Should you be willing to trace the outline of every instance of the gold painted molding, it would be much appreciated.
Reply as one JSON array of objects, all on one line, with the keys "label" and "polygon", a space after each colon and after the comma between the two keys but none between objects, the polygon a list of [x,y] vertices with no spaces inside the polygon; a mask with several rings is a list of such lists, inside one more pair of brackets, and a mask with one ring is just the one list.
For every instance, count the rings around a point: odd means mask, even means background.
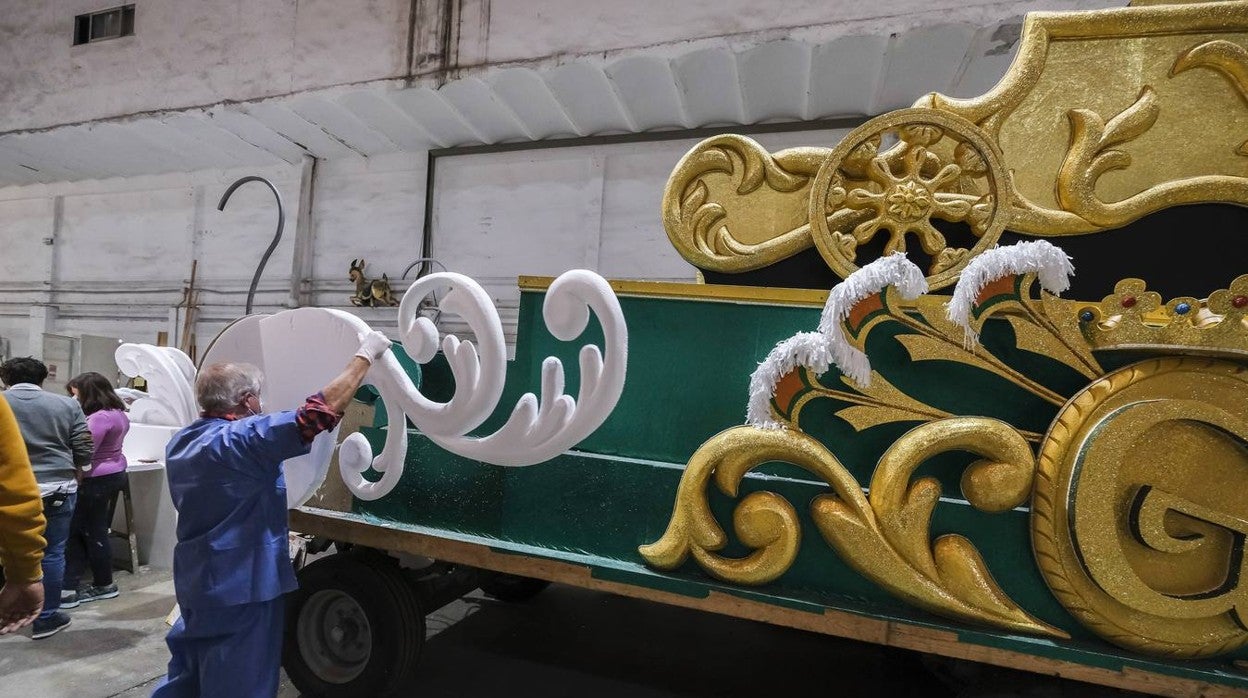
[{"label": "gold painted molding", "polygon": [[[607,280],[618,296],[668,298],[774,305],[821,307],[826,303],[829,291],[770,287],[631,280]],[[910,309],[935,316],[944,312],[948,296],[924,295],[911,301],[897,300],[893,303],[897,308]],[[556,277],[521,274],[516,284],[521,291],[545,292]],[[1054,312],[1072,315],[1088,303],[1048,296],[1044,302],[1052,307]]]},{"label": "gold painted molding", "polygon": [[[914,236],[932,260],[927,283],[935,289],[956,282],[958,274],[973,257],[995,245],[1008,220],[1009,180],[996,149],[975,125],[963,119],[931,109],[905,109],[877,117],[854,129],[827,157],[816,176],[810,199],[809,219],[815,244],[832,269],[844,278],[859,268],[858,247],[887,232],[883,255],[907,251],[907,237]],[[954,247],[933,225],[933,219],[965,223],[976,241],[970,249]],[[895,137],[897,144],[881,153],[881,145]]]},{"label": "gold painted molding", "polygon": [[910,482],[917,467],[936,454],[961,449],[984,457],[969,466],[962,479],[963,492],[971,504],[982,511],[1001,512],[1025,502],[1031,491],[1035,460],[1024,436],[1003,422],[977,417],[958,417],[928,422],[906,433],[881,458],[872,479],[869,497],[840,461],[818,441],[799,431],[735,427],[710,438],[692,457],[682,477],[669,527],[659,541],[640,547],[640,554],[655,568],[673,571],[692,556],[706,572],[724,581],[756,586],[776,580],[793,565],[802,538],[798,514],[791,503],[770,491],[753,492],[743,498],[732,515],[735,533],[752,552],[740,559],[718,555],[729,540],[711,513],[706,491],[712,479],[723,493],[734,498],[747,471],[766,462],[781,461],[801,467],[832,486],[832,493],[816,497],[809,507],[819,532],[851,567],[899,598],[937,614],[978,624],[1055,637],[1067,637],[1066,633],[1027,614],[998,586],[973,543],[955,533],[931,539],[929,525],[942,488],[933,477]]},{"label": "gold painted molding", "polygon": [[[866,386],[797,368],[779,379],[769,401],[778,430],[739,426],[711,438],[692,456],[678,486],[671,518],[663,537],[639,551],[652,567],[674,571],[691,558],[706,572],[726,582],[753,586],[777,581],[794,564],[803,533],[795,504],[764,490],[744,495],[733,514],[734,536],[751,551],[742,558],[722,555],[729,538],[710,511],[709,483],[735,498],[747,472],[766,462],[785,462],[803,468],[830,485],[833,491],[810,502],[810,518],[823,537],[853,569],[901,600],[946,617],[1023,632],[1056,634],[1003,594],[970,541],[957,535],[931,539],[928,526],[941,489],[932,478],[913,479],[916,466],[945,451],[968,451],[981,457],[965,470],[961,488],[969,503],[986,512],[1001,512],[1032,498],[1032,544],[1039,572],[1060,602],[1078,621],[1110,642],[1138,652],[1179,659],[1225,654],[1248,644],[1248,598],[1241,589],[1248,511],[1241,494],[1248,485],[1248,368],[1242,361],[1248,302],[1248,275],[1201,302],[1185,297],[1164,303],[1138,280],[1126,280],[1098,305],[1066,302],[1038,289],[1034,274],[995,280],[980,291],[969,313],[973,331],[994,317],[1012,324],[1016,348],[1061,362],[1091,381],[1075,394],[1054,392],[980,342],[966,342],[962,327],[947,318],[944,297],[922,296],[903,306],[890,288],[859,301],[841,323],[843,337],[862,352],[875,328],[889,325],[913,362],[950,362],[990,373],[1058,407],[1056,419],[1043,436],[991,418],[947,413],[903,392],[877,371]],[[831,412],[858,430],[895,422],[918,423],[880,456],[866,494],[829,448],[801,430],[802,413],[816,400],[832,400]],[[1092,349],[1126,347],[1176,354],[1107,372]]]},{"label": "gold painted molding", "polygon": [[[715,301],[786,305],[822,306],[827,300],[828,292],[819,290],[690,283],[625,280],[609,280],[608,282],[617,295],[623,296],[681,298]],[[518,285],[522,291],[546,291],[555,277],[544,276],[519,276]]]},{"label": "gold painted molding", "polygon": [[811,182],[827,151],[819,148],[797,148],[771,154],[753,140],[739,135],[720,135],[702,141],[679,161],[668,181],[663,195],[662,217],[670,239],[682,256],[702,269],[746,271],[765,266],[812,246],[805,218]]},{"label": "gold painted molding", "polygon": [[[833,149],[805,148],[769,154],[754,141],[738,136],[719,136],[696,146],[674,169],[663,200],[664,223],[676,249],[698,267],[732,273],[761,268],[816,244],[832,269],[843,277],[871,259],[857,259],[856,249],[883,229],[889,232],[888,250],[905,249],[907,236],[917,238],[933,261],[928,280],[933,289],[950,285],[964,262],[991,245],[1000,228],[1042,237],[1092,233],[1122,226],[1155,211],[1184,204],[1220,202],[1248,205],[1248,0],[1144,5],[1086,12],[1031,13],[1024,22],[1018,55],[1000,84],[981,97],[957,99],[933,93],[916,101],[916,108],[889,113],[855,130]],[[933,217],[968,223],[978,238],[969,249],[948,245],[925,224]],[[894,146],[879,137],[887,131],[901,136]],[[802,202],[809,204],[806,217],[799,216]]]}]

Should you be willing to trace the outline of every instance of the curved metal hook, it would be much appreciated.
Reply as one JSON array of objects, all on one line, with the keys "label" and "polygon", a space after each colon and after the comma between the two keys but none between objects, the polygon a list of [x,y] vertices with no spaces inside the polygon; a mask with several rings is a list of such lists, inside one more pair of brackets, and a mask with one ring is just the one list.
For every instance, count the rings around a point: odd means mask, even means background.
[{"label": "curved metal hook", "polygon": [[253,175],[242,177],[229,186],[220,199],[217,207],[218,211],[223,211],[225,206],[233,192],[242,185],[251,181],[258,181],[264,183],[272,192],[276,199],[278,210],[278,218],[276,231],[272,241],[262,257],[251,282],[247,297],[245,314],[250,315],[252,310],[253,301],[261,274],[267,263],[280,241],[284,225],[284,204],[280,193],[274,184],[264,177]]},{"label": "curved metal hook", "polygon": [[[449,271],[443,263],[432,257],[420,257],[407,266],[399,280],[404,280],[413,267],[419,264],[423,264],[430,265],[435,264],[440,267],[445,272]],[[425,274],[425,267],[423,267],[417,278],[419,278]]]}]

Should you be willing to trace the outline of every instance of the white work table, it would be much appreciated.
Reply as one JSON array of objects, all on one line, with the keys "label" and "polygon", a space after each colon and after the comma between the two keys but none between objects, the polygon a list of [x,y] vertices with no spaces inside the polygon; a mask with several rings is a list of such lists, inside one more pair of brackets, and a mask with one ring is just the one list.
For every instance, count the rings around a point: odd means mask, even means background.
[{"label": "white work table", "polygon": [[[178,428],[132,423],[122,448],[127,458],[139,562],[156,568],[172,568],[173,547],[176,542],[176,515],[167,485],[164,456],[165,445]],[[124,511],[118,511],[113,523],[124,529]]]}]

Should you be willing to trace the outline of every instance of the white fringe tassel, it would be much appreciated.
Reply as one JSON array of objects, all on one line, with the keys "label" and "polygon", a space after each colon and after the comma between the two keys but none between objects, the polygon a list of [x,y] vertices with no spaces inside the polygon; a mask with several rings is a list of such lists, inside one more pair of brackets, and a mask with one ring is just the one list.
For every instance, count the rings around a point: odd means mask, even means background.
[{"label": "white fringe tassel", "polygon": [[778,343],[750,377],[750,397],[747,409],[747,423],[765,429],[782,429],[782,424],[772,419],[770,403],[779,380],[801,365],[818,374],[826,371],[833,360],[827,337],[817,332],[801,332]]},{"label": "white fringe tassel", "polygon": [[970,324],[971,310],[978,296],[987,285],[1006,276],[1036,273],[1042,289],[1054,294],[1059,294],[1069,289],[1069,278],[1075,273],[1070,259],[1061,249],[1046,241],[1037,240],[991,249],[973,259],[961,273],[953,295],[947,306],[947,317],[964,329],[964,343],[969,348],[974,347],[979,337]]},{"label": "white fringe tassel", "polygon": [[777,344],[751,376],[747,423],[760,428],[775,429],[784,426],[772,419],[770,405],[778,380],[801,365],[816,374],[825,373],[833,362],[841,372],[859,385],[869,385],[871,369],[868,357],[860,350],[852,346],[844,336],[841,325],[855,305],[864,299],[893,285],[904,299],[910,300],[927,291],[927,284],[922,271],[905,257],[904,253],[899,252],[879,259],[859,269],[833,288],[822,312],[817,332],[799,333]]}]

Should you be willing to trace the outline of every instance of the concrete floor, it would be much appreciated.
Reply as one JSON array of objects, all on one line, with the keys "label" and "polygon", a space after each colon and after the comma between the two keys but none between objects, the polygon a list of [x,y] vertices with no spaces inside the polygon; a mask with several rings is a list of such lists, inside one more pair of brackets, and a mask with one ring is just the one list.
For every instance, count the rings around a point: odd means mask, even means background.
[{"label": "concrete floor", "polygon": [[[959,675],[976,674],[976,686],[960,693],[948,688],[916,654],[568,587],[554,586],[527,604],[505,604],[474,594],[428,616],[428,638],[416,683],[409,693],[423,698],[517,696],[594,696],[598,698],[652,698],[686,696],[774,696],[808,694],[814,685],[840,696],[974,696],[978,698],[1083,698],[1139,695],[976,665],[957,665]],[[55,636],[35,643],[26,635],[0,637],[0,698],[145,698],[164,671],[168,656],[163,641],[166,615],[174,604],[171,576],[165,571],[144,571],[137,575],[118,573],[121,597],[72,609],[73,625]],[[295,698],[299,692],[283,680],[280,698]]]}]

